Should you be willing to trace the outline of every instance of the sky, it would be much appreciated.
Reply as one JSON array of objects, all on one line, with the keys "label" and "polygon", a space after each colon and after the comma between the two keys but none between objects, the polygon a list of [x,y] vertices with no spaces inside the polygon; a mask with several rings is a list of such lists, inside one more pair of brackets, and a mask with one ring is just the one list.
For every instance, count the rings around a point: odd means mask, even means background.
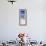
[{"label": "sky", "polygon": [[[16,1],[13,5],[9,2],[6,0],[0,0],[0,41],[5,40],[5,41],[8,40],[15,40],[16,39],[18,34],[20,33],[18,32],[26,32],[26,34],[30,34],[29,35],[31,38],[31,39],[39,41],[44,40],[42,41],[46,40],[46,1],[44,0],[16,0]],[[19,26],[19,9],[27,9],[27,26]],[[30,36],[30,35],[31,35],[32,36]]]}]

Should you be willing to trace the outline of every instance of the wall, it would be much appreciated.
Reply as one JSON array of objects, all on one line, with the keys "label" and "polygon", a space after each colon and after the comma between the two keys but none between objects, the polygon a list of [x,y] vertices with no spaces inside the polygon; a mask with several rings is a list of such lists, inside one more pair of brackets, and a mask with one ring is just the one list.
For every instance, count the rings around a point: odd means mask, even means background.
[{"label": "wall", "polygon": [[[12,38],[12,40],[16,38],[18,33],[19,32],[23,31],[30,34],[32,39],[34,39],[38,41],[42,40],[46,40],[46,35],[45,37],[46,33],[46,8],[45,4],[46,6],[45,2],[46,2],[45,0],[16,0],[16,1],[13,5],[9,2],[6,0],[0,0],[0,40],[11,40]],[[27,19],[28,23],[27,21],[28,25],[24,27],[25,26],[19,26],[19,9],[21,8],[26,8],[27,10]]]}]

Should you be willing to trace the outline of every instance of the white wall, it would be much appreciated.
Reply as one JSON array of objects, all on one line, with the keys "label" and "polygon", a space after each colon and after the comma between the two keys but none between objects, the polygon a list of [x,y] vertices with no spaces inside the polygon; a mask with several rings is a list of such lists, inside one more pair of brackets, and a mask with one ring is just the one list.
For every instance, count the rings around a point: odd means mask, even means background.
[{"label": "white wall", "polygon": [[[28,33],[31,34],[32,39],[38,40],[38,41],[42,40],[46,40],[46,7],[45,9],[46,5],[46,3],[45,5],[46,1],[44,0],[16,0],[16,4],[15,2],[13,5],[10,3],[6,1],[8,0],[0,0],[0,40],[8,40],[15,39],[17,36],[18,32],[19,32],[23,31]],[[26,8],[27,10],[27,21],[28,25],[24,27],[25,26],[20,27],[22,26],[19,26],[19,9],[22,8]]]}]

